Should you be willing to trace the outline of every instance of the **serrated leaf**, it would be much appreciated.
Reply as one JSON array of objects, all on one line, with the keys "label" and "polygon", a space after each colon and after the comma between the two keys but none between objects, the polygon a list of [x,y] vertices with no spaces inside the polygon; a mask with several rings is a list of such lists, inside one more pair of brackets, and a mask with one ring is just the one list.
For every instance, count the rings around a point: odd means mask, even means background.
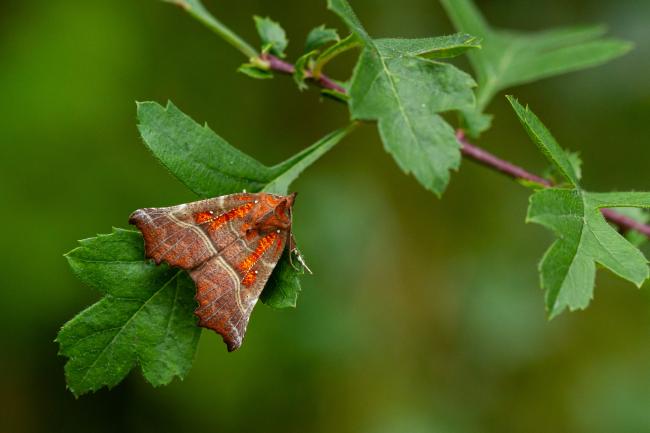
[{"label": "serrated leaf", "polygon": [[595,281],[596,264],[600,264],[622,278],[640,286],[650,275],[647,260],[642,253],[606,221],[600,209],[624,207],[650,208],[650,193],[592,193],[584,191],[578,183],[579,175],[570,157],[559,145],[548,130],[531,110],[523,107],[513,98],[508,99],[529,135],[548,159],[574,188],[551,188],[537,191],[531,197],[527,220],[543,225],[557,234],[558,238],[545,254],[540,264],[541,282],[546,292],[546,305],[551,319],[567,308],[573,310],[586,308],[592,299]]},{"label": "serrated leaf", "polygon": [[[146,145],[165,167],[191,190],[204,199],[245,190],[252,192],[264,192],[287,195],[289,186],[302,172],[333,147],[354,129],[354,125],[333,132],[282,163],[269,167],[233,147],[206,126],[201,126],[169,102],[166,108],[154,102],[138,103],[139,129]],[[281,291],[286,290],[269,282],[264,291]]]},{"label": "serrated leaf", "polygon": [[[570,164],[571,164],[576,175],[578,180],[581,180],[582,174],[582,168],[583,162],[579,152],[573,152],[568,150],[565,152]],[[549,180],[556,185],[563,186],[564,176],[560,172],[555,165],[551,165],[543,172],[542,177]]]},{"label": "serrated leaf", "polygon": [[464,53],[470,49],[481,47],[480,40],[474,36],[462,33],[444,36],[414,39],[388,38],[375,40],[374,42],[377,48],[385,58],[407,56],[419,56],[431,59],[448,58],[455,57]]},{"label": "serrated leaf", "polygon": [[304,50],[305,54],[319,49],[323,46],[331,42],[339,41],[339,36],[336,29],[327,28],[323,25],[321,25],[312,29],[307,36]]},{"label": "serrated leaf", "polygon": [[271,167],[267,166],[232,146],[208,127],[197,123],[170,102],[164,107],[154,102],[144,102],[138,104],[139,129],[145,143],[157,159],[173,174],[191,190],[204,199],[245,190],[252,192],[266,190],[271,185],[279,185],[283,188],[275,187],[273,192],[286,195],[289,184],[321,155],[329,150],[351,131],[350,127],[333,132],[286,161]]},{"label": "serrated leaf", "polygon": [[576,172],[576,168],[569,155],[557,142],[550,132],[534,113],[527,107],[524,108],[513,96],[507,96],[507,98],[528,134],[547,158],[565,179],[573,186],[578,188],[580,175]]},{"label": "serrated leaf", "polygon": [[[449,170],[458,168],[460,161],[460,147],[452,127],[443,120],[439,113],[472,108],[475,102],[472,90],[475,84],[471,77],[453,66],[423,58],[418,55],[435,52],[452,53],[458,46],[458,38],[432,38],[409,43],[404,41],[384,40],[380,46],[368,35],[346,0],[329,0],[329,8],[339,15],[352,31],[364,42],[365,46],[352,78],[350,93],[350,108],[353,119],[376,120],[382,140],[386,149],[394,158],[403,171],[413,174],[423,186],[439,195],[444,191],[449,180]],[[404,49],[403,55],[398,55],[398,49]]]},{"label": "serrated leaf", "polygon": [[477,97],[477,110],[480,114],[497,93],[510,87],[546,78],[603,64],[628,52],[631,48],[631,43],[613,38],[601,38],[605,32],[603,26],[578,27],[558,29],[533,33],[526,33],[494,29],[489,25],[471,0],[442,0],[443,5],[458,31],[467,32],[482,39],[482,50],[473,50],[468,53],[469,58],[477,77],[478,86]]},{"label": "serrated leaf", "polygon": [[254,16],[254,19],[258,33],[262,41],[264,51],[269,52],[279,57],[285,57],[285,51],[288,45],[288,41],[286,35],[285,30],[276,22],[267,17],[263,18],[258,16]]},{"label": "serrated leaf", "polygon": [[273,73],[269,70],[261,69],[255,65],[251,63],[247,63],[242,65],[238,68],[238,72],[248,76],[255,79],[270,79],[274,78]]},{"label": "serrated leaf", "polygon": [[600,209],[616,207],[622,197],[629,194],[635,194],[639,206],[650,208],[650,193],[622,193],[617,197],[610,196],[611,200],[602,199],[601,194],[590,193],[575,189],[567,190],[553,188],[536,192],[531,199],[527,220],[546,226],[558,235],[558,239],[546,253],[540,265],[542,287],[546,289],[547,308],[551,317],[555,317],[567,307],[571,310],[586,308],[593,297],[596,263],[600,264],[614,273],[640,287],[650,275],[646,259],[642,253],[606,221]]},{"label": "serrated leaf", "polygon": [[73,271],[84,283],[96,287],[105,297],[65,324],[58,334],[57,341],[60,345],[60,354],[69,358],[65,368],[68,387],[77,396],[104,387],[113,387],[123,379],[135,365],[140,365],[144,376],[154,386],[167,384],[175,377],[185,378],[191,366],[200,333],[193,312],[195,307],[193,282],[184,272],[164,266],[158,266],[145,259],[142,237],[138,231],[115,229],[112,233],[80,241],[81,246],[65,255]]}]

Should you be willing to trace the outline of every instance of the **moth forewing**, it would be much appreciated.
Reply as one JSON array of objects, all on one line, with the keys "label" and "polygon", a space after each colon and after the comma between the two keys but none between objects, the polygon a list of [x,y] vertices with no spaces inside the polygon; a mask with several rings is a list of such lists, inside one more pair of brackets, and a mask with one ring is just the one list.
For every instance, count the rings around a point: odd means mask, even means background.
[{"label": "moth forewing", "polygon": [[[263,193],[253,194],[244,193],[224,196],[172,207],[140,209],[132,214],[130,220],[144,235],[146,256],[159,263],[163,262],[187,270],[197,286],[196,299],[199,305],[195,312],[199,319],[199,325],[215,331],[222,336],[230,351],[235,350],[241,346],[251,313],[264,287],[287,245],[292,249],[291,216],[295,195],[281,196]],[[298,261],[308,270],[300,255]]]}]

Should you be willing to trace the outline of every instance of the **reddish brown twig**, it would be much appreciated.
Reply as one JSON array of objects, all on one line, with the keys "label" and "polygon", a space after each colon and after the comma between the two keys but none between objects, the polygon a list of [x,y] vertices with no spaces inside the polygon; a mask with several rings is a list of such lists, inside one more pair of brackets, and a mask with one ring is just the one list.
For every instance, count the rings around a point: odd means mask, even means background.
[{"label": "reddish brown twig", "polygon": [[[524,180],[537,183],[545,187],[552,187],[553,183],[549,180],[531,173],[522,168],[500,158],[469,142],[460,130],[457,135],[461,147],[461,151],[464,157],[516,180]],[[645,224],[610,209],[603,209],[602,213],[610,222],[616,225],[623,231],[635,230],[650,238],[650,225]],[[268,62],[271,69],[275,71],[287,74],[294,74],[295,66],[272,55],[266,54],[261,58]],[[316,79],[311,75],[310,71],[306,71],[306,78],[310,78],[323,88],[333,90],[345,94],[346,90],[323,73]]]},{"label": "reddish brown twig", "polygon": [[[275,56],[268,54],[262,54],[261,59],[269,63],[270,68],[275,71],[291,75],[295,73],[295,66],[278,58]],[[323,73],[318,78],[314,78],[310,70],[305,71],[305,78],[315,80],[320,87],[336,91],[345,94],[347,90]]]},{"label": "reddish brown twig", "polygon": [[[516,180],[524,180],[534,182],[546,187],[552,187],[553,183],[547,179],[535,175],[521,168],[501,159],[474,145],[468,142],[461,130],[457,134],[458,139],[461,144],[461,151],[464,156],[482,165],[497,171]],[[650,238],[650,226],[642,223],[610,209],[603,209],[602,212],[605,217],[624,231],[631,230],[637,231]]]}]

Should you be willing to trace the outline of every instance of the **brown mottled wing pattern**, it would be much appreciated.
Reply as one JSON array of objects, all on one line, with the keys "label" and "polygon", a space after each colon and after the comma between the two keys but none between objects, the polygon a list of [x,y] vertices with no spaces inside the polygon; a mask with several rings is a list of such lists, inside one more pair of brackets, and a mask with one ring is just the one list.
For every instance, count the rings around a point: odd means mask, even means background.
[{"label": "brown mottled wing pattern", "polygon": [[286,244],[289,234],[289,230],[279,230],[263,235],[256,232],[246,234],[244,218],[257,201],[257,194],[235,194],[172,207],[140,209],[132,214],[130,223],[136,225],[144,235],[146,256],[158,263],[164,262],[187,270],[197,286],[196,298],[200,305],[195,312],[200,320],[199,325],[211,329],[221,334],[230,352],[241,346],[251,313]]},{"label": "brown mottled wing pattern", "polygon": [[[200,319],[199,325],[215,330],[222,335],[229,351],[235,350],[241,346],[251,313],[286,244],[288,235],[286,232],[272,233],[273,239],[256,236],[251,239],[240,238],[228,247],[220,254],[215,256],[189,273],[197,285],[197,299],[200,307],[195,311]],[[261,249],[265,242],[269,243],[268,247]],[[241,264],[246,264],[249,259],[247,266],[242,267]],[[252,256],[256,260],[249,260]]]},{"label": "brown mottled wing pattern", "polygon": [[240,194],[215,198],[182,205],[164,208],[148,208],[138,210],[131,215],[129,222],[137,226],[144,236],[146,256],[155,260],[157,264],[164,262],[185,269],[191,269],[201,264],[224,248],[236,239],[237,226],[241,224],[241,219],[223,225],[216,230],[210,230],[209,224],[199,224],[195,219],[196,214],[221,215],[229,211],[254,201],[254,196],[250,194]]}]

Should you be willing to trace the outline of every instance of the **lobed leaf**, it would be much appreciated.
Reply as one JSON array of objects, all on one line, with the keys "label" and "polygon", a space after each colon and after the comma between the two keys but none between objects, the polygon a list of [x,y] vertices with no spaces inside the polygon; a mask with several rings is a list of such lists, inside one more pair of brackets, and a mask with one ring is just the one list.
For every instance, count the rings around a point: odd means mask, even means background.
[{"label": "lobed leaf", "polygon": [[624,54],[630,50],[632,45],[628,42],[612,38],[601,38],[606,30],[601,26],[579,27],[559,29],[534,33],[527,33],[499,30],[491,27],[471,0],[441,0],[456,29],[482,38],[483,50],[474,50],[468,53],[471,64],[477,76],[478,85],[476,114],[467,113],[465,121],[469,126],[467,131],[475,136],[487,128],[487,124],[474,122],[497,93],[510,87],[569,72],[600,65]]},{"label": "lobed leaf", "polygon": [[69,358],[65,370],[68,387],[77,396],[106,386],[110,388],[120,382],[136,365],[140,365],[145,378],[155,386],[167,384],[175,377],[185,378],[191,367],[200,332],[193,313],[195,307],[193,282],[186,273],[166,266],[158,266],[145,259],[142,237],[138,231],[114,229],[112,233],[80,241],[81,246],[66,255],[73,272],[84,282],[98,289],[104,296],[100,301],[83,311],[63,326],[56,339],[60,346],[60,354]]},{"label": "lobed leaf", "polygon": [[550,188],[537,191],[531,197],[527,221],[540,224],[555,232],[558,238],[551,246],[540,263],[541,283],[546,292],[546,305],[551,319],[567,308],[573,310],[586,308],[592,299],[595,282],[596,264],[600,264],[622,278],[640,286],[650,275],[647,260],[639,249],[610,225],[600,210],[604,208],[650,208],[650,193],[592,193],[584,191],[579,184],[580,174],[575,159],[562,149],[548,130],[531,110],[522,106],[513,98],[508,98],[520,120],[532,139],[557,170],[569,181],[572,188]]},{"label": "lobed leaf", "polygon": [[[595,263],[599,264],[621,277],[640,287],[650,275],[646,259],[639,249],[631,243],[607,222],[600,211],[601,207],[616,207],[620,200],[627,193],[621,193],[621,197],[611,197],[612,201],[601,201],[599,195],[578,190],[549,189],[536,192],[531,198],[527,220],[543,225],[552,230],[558,235],[558,239],[546,253],[540,264],[542,287],[546,289],[547,308],[551,317],[555,317],[567,307],[572,310],[586,308],[592,298],[595,281]],[[650,208],[650,194],[645,192],[636,203],[641,207]]]},{"label": "lobed leaf", "polygon": [[449,170],[458,168],[460,161],[460,147],[453,129],[439,114],[447,111],[469,109],[473,107],[475,102],[472,90],[475,84],[471,77],[450,64],[441,63],[420,57],[427,54],[451,55],[459,51],[460,47],[467,49],[476,46],[475,40],[463,35],[407,41],[394,39],[375,41],[366,32],[346,0],[328,0],[329,8],[340,16],[350,29],[365,45],[351,81],[350,92],[350,108],[353,119],[374,120],[378,122],[379,131],[386,150],[391,154],[404,172],[413,174],[423,186],[441,196],[449,180]]}]

